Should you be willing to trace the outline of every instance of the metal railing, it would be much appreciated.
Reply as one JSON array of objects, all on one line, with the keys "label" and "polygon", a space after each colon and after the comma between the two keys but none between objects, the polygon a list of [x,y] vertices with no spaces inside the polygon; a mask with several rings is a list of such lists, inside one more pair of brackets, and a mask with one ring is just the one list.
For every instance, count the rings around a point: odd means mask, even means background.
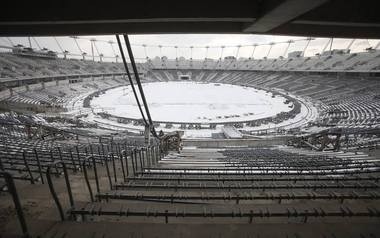
[{"label": "metal railing", "polygon": [[11,174],[7,172],[0,170],[0,177],[4,178],[6,183],[7,189],[7,191],[11,194],[16,211],[17,215],[21,228],[23,236],[24,237],[30,237],[28,228],[23,210],[18,194],[14,181]]}]

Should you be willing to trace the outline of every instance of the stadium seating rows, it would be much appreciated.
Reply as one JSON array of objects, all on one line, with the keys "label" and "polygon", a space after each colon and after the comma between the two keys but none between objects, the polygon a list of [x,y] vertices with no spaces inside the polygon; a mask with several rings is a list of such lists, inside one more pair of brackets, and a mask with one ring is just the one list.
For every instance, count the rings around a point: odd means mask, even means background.
[{"label": "stadium seating rows", "polygon": [[213,70],[217,69],[230,70],[244,70],[267,71],[349,71],[356,71],[360,72],[371,71],[379,71],[380,67],[379,56],[380,58],[380,50],[370,50],[372,51],[349,54],[335,54],[331,55],[327,54],[321,56],[288,58],[266,59],[254,59],[227,57],[222,60],[221,59],[217,60],[210,59],[204,60],[189,60],[182,57],[172,60],[165,57],[161,58],[157,57],[149,60],[148,64],[154,69],[196,69]]},{"label": "stadium seating rows", "polygon": [[[155,59],[139,65],[141,69],[146,70],[144,81],[168,81],[179,80],[179,75],[191,75],[191,80],[200,82],[236,84],[261,88],[268,90],[279,90],[309,99],[316,103],[320,109],[320,117],[317,123],[321,125],[336,125],[346,127],[354,126],[369,127],[375,127],[379,126],[380,94],[380,83],[363,75],[355,76],[334,76],[291,72],[292,66],[304,71],[313,70],[327,71],[335,67],[340,67],[338,62],[346,62],[357,65],[377,65],[379,57],[378,51],[364,53],[324,55],[319,57],[269,60],[246,60],[244,64],[240,60],[228,59],[217,62],[210,60],[202,61],[179,59],[179,66],[173,65],[173,61],[164,59]],[[2,103],[16,107],[21,105],[38,112],[45,111],[39,108],[45,108],[64,111],[68,104],[74,98],[121,85],[126,83],[124,79],[112,76],[108,78],[88,77],[83,79],[62,81],[58,84],[42,85],[14,88],[11,95],[6,89],[1,92]],[[33,59],[13,55],[9,53],[1,53],[0,58],[0,68],[3,73],[10,69],[23,75],[4,74],[7,79],[22,76],[40,76],[42,66],[51,71],[43,75],[99,73],[122,71],[121,64],[111,63],[103,63],[88,61],[56,59]],[[275,119],[257,121],[249,125],[256,126],[264,123],[273,122],[278,123],[294,116],[294,112],[290,114],[282,115]],[[319,62],[331,63],[330,68],[319,66]],[[247,72],[242,66],[248,62],[252,64]],[[350,63],[355,60],[367,61],[367,64]],[[354,70],[365,70],[370,71],[371,69],[358,68]],[[294,64],[299,61],[303,62],[301,67],[300,63]],[[282,66],[286,72],[280,71]],[[361,96],[363,92],[367,92],[365,96]],[[299,110],[295,108],[295,115]],[[213,62],[215,67],[210,67]]]}]

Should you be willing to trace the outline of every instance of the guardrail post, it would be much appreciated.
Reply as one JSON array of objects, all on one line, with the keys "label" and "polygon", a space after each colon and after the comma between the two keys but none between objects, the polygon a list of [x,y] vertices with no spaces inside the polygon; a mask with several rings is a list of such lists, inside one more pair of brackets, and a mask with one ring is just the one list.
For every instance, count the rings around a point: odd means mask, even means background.
[{"label": "guardrail post", "polygon": [[40,161],[36,148],[34,148],[34,151],[37,162],[38,167],[41,180],[42,184],[44,184],[44,180],[42,171],[42,167]]},{"label": "guardrail post", "polygon": [[12,177],[9,173],[1,171],[0,170],[0,175],[2,175],[5,179],[9,193],[11,193],[12,198],[15,206],[19,222],[20,222],[21,228],[23,233],[23,237],[30,237],[27,226],[25,218],[18,194],[16,188],[14,181]]},{"label": "guardrail post", "polygon": [[[120,162],[122,171],[123,177],[124,182],[126,182],[125,170],[124,166],[123,157],[124,154],[125,158],[127,157],[127,155],[124,149],[122,152],[123,155],[120,157]],[[125,161],[127,170],[128,172],[128,167],[127,160],[126,158]],[[128,174],[128,173],[127,171],[127,176]]]},{"label": "guardrail post", "polygon": [[74,206],[74,201],[72,193],[71,187],[67,170],[65,163],[61,161],[56,161],[48,166],[46,173],[47,180],[49,187],[49,189],[52,195],[58,209],[60,216],[61,220],[64,222],[65,218],[62,206],[60,202],[54,187],[51,176],[51,170],[54,165],[56,169],[58,164],[61,164],[63,169],[63,174],[64,172],[66,186],[69,198],[69,201],[72,209]]},{"label": "guardrail post", "polygon": [[112,187],[112,181],[109,167],[108,162],[109,158],[111,158],[110,154],[111,155],[113,156],[113,155],[112,151],[105,159],[106,170],[109,182],[110,188],[111,191]]},{"label": "guardrail post", "polygon": [[135,150],[134,148],[131,152],[131,158],[132,166],[133,176],[137,175],[136,174],[135,163],[134,162]]},{"label": "guardrail post", "polygon": [[30,177],[31,184],[34,184],[34,178],[29,166],[29,165],[26,158],[26,152],[27,151],[23,150],[22,154],[24,162],[25,167]]},{"label": "guardrail post", "polygon": [[72,151],[71,147],[69,150],[71,161],[73,166],[74,172],[77,172],[77,168],[76,165]]},{"label": "guardrail post", "polygon": [[116,184],[117,181],[117,175],[115,161],[114,155],[112,152],[111,157],[113,170],[114,176],[114,180]]},{"label": "guardrail post", "polygon": [[94,202],[94,198],[91,186],[89,182],[87,170],[86,165],[86,159],[85,159],[82,164],[83,168],[83,170],[85,181],[89,191],[91,202]]},{"label": "guardrail post", "polygon": [[143,152],[143,148],[142,148],[138,151],[138,155],[140,163],[140,169],[142,172],[143,168],[142,158]]}]

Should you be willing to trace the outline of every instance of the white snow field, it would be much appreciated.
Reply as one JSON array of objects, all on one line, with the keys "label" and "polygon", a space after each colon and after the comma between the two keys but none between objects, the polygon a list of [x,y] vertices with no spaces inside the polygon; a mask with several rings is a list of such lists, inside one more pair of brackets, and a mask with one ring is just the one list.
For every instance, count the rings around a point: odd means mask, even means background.
[{"label": "white snow field", "polygon": [[[290,111],[289,104],[284,103],[286,99],[278,95],[272,98],[272,93],[249,87],[245,87],[227,84],[184,82],[156,82],[152,83],[144,83],[143,87],[151,114],[153,120],[157,122],[188,123],[239,122],[253,120],[274,116],[281,112]],[[101,111],[106,112],[112,115],[122,117],[133,119],[142,119],[131,87],[125,86],[106,91],[103,95],[93,99],[90,106],[97,112]]]}]

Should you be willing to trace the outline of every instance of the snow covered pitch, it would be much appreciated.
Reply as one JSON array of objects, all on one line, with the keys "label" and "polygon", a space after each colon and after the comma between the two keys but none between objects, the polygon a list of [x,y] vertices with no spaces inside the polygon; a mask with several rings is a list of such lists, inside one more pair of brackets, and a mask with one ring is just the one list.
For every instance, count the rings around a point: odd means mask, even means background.
[{"label": "snow covered pitch", "polygon": [[[153,120],[157,122],[188,123],[243,122],[273,116],[281,112],[291,111],[289,104],[285,104],[285,98],[278,95],[272,97],[272,93],[253,88],[227,84],[187,82],[155,82],[153,83],[145,83],[143,86]],[[116,116],[139,120],[141,116],[130,85],[109,90],[104,94],[92,100],[91,105],[92,107],[110,114]]]}]

